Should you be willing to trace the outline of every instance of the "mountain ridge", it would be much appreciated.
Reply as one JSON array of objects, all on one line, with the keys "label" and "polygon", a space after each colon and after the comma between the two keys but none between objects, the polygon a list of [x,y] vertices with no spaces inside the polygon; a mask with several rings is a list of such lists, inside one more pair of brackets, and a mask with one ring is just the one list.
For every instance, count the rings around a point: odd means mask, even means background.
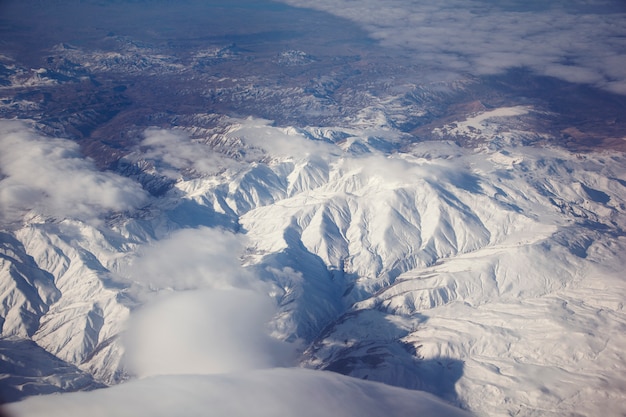
[{"label": "mountain ridge", "polygon": [[[124,325],[140,305],[176,289],[251,288],[271,296],[278,310],[268,324],[271,336],[298,346],[300,366],[330,370],[406,388],[426,390],[459,405],[468,404],[490,412],[503,406],[497,396],[479,406],[472,402],[476,378],[490,378],[493,385],[510,394],[510,380],[490,371],[488,363],[509,366],[535,358],[536,352],[519,351],[519,358],[507,354],[496,360],[492,353],[520,338],[519,331],[494,328],[492,311],[507,303],[532,317],[547,301],[564,297],[569,305],[576,305],[585,318],[589,312],[575,291],[585,286],[596,263],[603,259],[619,269],[619,248],[623,248],[625,193],[623,182],[623,155],[602,153],[579,155],[555,148],[522,148],[517,144],[467,149],[445,142],[422,142],[389,154],[368,145],[370,132],[350,131],[350,145],[312,140],[306,130],[277,128],[266,121],[246,119],[227,128],[224,139],[250,147],[253,161],[237,161],[176,133],[148,129],[143,146],[152,147],[150,175],[172,179],[172,188],[104,221],[63,219],[32,220],[11,233],[15,249],[52,283],[49,304],[40,302],[40,322],[31,339],[51,353],[104,383],[118,383],[133,376],[125,358]],[[457,309],[490,335],[491,339],[452,336],[466,333],[443,318]],[[207,242],[229,242],[232,234],[235,249],[216,264],[232,258],[220,274],[201,258],[218,249]],[[580,356],[565,362],[575,374],[577,363],[600,353],[592,339],[582,338]],[[575,391],[568,381],[555,391],[536,394],[536,401],[553,402]],[[184,158],[171,159],[164,137],[174,137],[179,156],[191,152],[208,162],[203,165]],[[72,371],[60,378],[59,391],[86,376]],[[548,322],[556,330],[563,329],[570,316]],[[324,135],[345,137],[344,129],[325,128]],[[164,266],[161,252],[169,250],[173,266]],[[561,372],[545,361],[546,376]],[[623,326],[626,321],[619,319],[598,326]],[[171,273],[157,280],[158,267]],[[624,311],[615,304],[612,311],[620,318]],[[605,339],[612,350],[619,339]],[[194,166],[192,175],[176,174]],[[580,338],[579,327],[568,338]],[[519,112],[504,111],[508,117],[517,117]],[[354,143],[364,144],[356,152]]]}]

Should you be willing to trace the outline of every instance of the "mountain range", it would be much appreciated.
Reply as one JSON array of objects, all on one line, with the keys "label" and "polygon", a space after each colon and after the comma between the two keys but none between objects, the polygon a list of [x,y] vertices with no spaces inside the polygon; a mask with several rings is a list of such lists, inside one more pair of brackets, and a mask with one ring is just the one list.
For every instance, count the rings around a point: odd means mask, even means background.
[{"label": "mountain range", "polygon": [[[244,2],[234,9],[210,3],[213,35],[200,36],[203,26],[190,23],[185,37],[166,34],[187,24],[176,6],[164,1],[156,13],[171,13],[171,21],[158,31],[149,25],[152,14],[135,24],[117,16],[115,10],[144,10],[143,2],[70,3],[86,17],[72,31],[93,34],[72,43],[55,31],[41,48],[40,30],[17,4],[10,7],[2,30],[20,40],[0,43],[0,395],[9,415],[169,415],[185,410],[187,415],[374,415],[584,416],[624,414],[626,321],[624,276],[626,245],[626,158],[624,154],[624,96],[600,87],[538,73],[536,68],[515,68],[494,74],[422,74],[409,49],[376,46],[349,22],[322,13],[265,2]],[[229,19],[255,20],[258,12],[284,31],[262,31],[254,25],[233,32]],[[96,9],[111,28],[88,29]],[[325,35],[299,25],[304,18],[330,29]],[[199,12],[210,6],[189,0],[187,6]],[[71,9],[47,10],[48,18]]]}]

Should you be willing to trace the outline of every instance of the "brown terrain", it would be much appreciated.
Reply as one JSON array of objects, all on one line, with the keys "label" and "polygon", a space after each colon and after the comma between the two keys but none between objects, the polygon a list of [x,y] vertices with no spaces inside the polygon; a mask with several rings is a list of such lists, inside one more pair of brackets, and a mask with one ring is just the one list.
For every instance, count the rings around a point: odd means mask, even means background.
[{"label": "brown terrain", "polygon": [[[526,105],[536,110],[532,114],[511,118],[511,127],[545,134],[541,139],[530,140],[525,144],[560,146],[578,152],[602,149],[626,152],[626,97],[546,77],[540,77],[520,68],[492,77],[461,79],[443,86],[441,82],[422,81],[420,75],[426,69],[416,66],[411,56],[377,47],[361,30],[341,20],[336,21],[311,11],[287,10],[285,5],[260,10],[253,5],[237,10],[237,22],[228,6],[208,6],[192,1],[187,6],[197,8],[197,18],[191,20],[172,2],[154,10],[137,3],[136,15],[120,18],[115,2],[82,10],[77,2],[68,1],[33,11],[13,4],[0,19],[0,30],[11,35],[0,40],[0,118],[32,119],[45,134],[75,139],[102,168],[110,167],[142,139],[142,131],[149,126],[184,128],[191,131],[219,133],[219,116],[238,117],[254,116],[272,120],[278,125],[348,127],[362,110],[392,98],[398,110],[385,113],[390,126],[408,134],[409,141],[450,139],[462,146],[476,147],[475,139],[460,137],[437,137],[432,130],[496,107]],[[27,83],[36,68],[46,69],[42,75],[55,83]],[[70,29],[64,25],[70,20],[76,25]],[[25,100],[31,107],[17,105]]]}]

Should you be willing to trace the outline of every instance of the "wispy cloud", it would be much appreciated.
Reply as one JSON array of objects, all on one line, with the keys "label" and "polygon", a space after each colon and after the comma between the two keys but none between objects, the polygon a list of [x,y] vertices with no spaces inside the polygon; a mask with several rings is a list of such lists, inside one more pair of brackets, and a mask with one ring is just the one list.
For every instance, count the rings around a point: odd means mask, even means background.
[{"label": "wispy cloud", "polygon": [[248,118],[250,119],[240,119],[230,132],[229,136],[241,138],[247,145],[262,149],[271,155],[277,157],[286,157],[299,158],[316,156],[323,157],[340,154],[341,150],[336,145],[321,141],[313,140],[306,137],[304,133],[293,128],[281,128],[272,126],[270,121],[262,119]]},{"label": "wispy cloud", "polygon": [[132,260],[132,264],[125,270],[125,274],[133,280],[144,284],[154,290],[169,289],[178,291],[200,289],[222,289],[247,288],[254,285],[256,279],[241,266],[241,256],[245,246],[244,236],[218,229],[204,228],[179,230],[169,237],[154,244],[140,249],[137,256]]},{"label": "wispy cloud", "polygon": [[146,203],[147,195],[137,183],[113,173],[98,171],[93,162],[82,156],[76,143],[68,140],[47,138],[35,133],[22,123],[14,121],[0,121],[0,182],[0,221],[9,222],[20,220],[27,212],[61,218],[71,217],[83,220],[94,220],[108,211],[119,211],[132,209]]},{"label": "wispy cloud", "polygon": [[399,0],[380,2],[373,0],[355,0],[347,1],[321,0],[313,3],[302,0],[282,0],[292,5],[320,9],[360,23],[369,31],[370,35],[384,46],[403,48],[415,56],[415,62],[427,69],[442,71],[441,73],[482,75],[499,73],[513,67],[527,67],[541,75],[551,76],[575,83],[587,83],[609,91],[626,94],[626,27],[623,23],[626,18],[626,4],[617,0],[591,2],[577,1],[559,1],[542,4],[518,1],[500,2],[489,0],[460,1],[456,0],[433,1]]},{"label": "wispy cloud", "polygon": [[183,172],[192,170],[202,174],[217,174],[226,167],[234,164],[234,162],[216,152],[209,146],[193,140],[183,132],[173,130],[150,128],[144,132],[144,137],[139,150],[140,157],[153,162],[161,174],[174,179],[180,178]]}]

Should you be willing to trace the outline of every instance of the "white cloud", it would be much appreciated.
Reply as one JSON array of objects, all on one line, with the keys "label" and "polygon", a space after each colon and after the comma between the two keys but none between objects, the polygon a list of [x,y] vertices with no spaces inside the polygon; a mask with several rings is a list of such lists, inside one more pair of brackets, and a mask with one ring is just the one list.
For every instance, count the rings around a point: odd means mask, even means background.
[{"label": "white cloud", "polygon": [[76,143],[69,140],[43,137],[28,129],[25,124],[14,121],[0,121],[0,174],[0,221],[9,222],[18,220],[31,210],[38,214],[62,218],[70,217],[85,220],[94,220],[109,210],[118,211],[127,210],[138,207],[146,201],[147,195],[138,184],[128,179],[109,172],[98,171],[92,161],[82,156]]},{"label": "white cloud", "polygon": [[233,164],[234,162],[213,151],[211,147],[191,139],[184,132],[163,129],[151,128],[144,132],[144,139],[141,143],[141,158],[153,161],[161,174],[177,179],[181,176],[181,171],[192,170],[205,174],[217,174],[224,168]]},{"label": "white cloud", "polygon": [[267,333],[265,325],[273,316],[275,307],[268,297],[249,290],[199,290],[178,292],[157,300],[134,314],[126,338],[128,364],[135,374],[141,377],[160,375],[189,374],[216,374],[289,365],[295,356],[287,344],[271,338]]},{"label": "white cloud", "polygon": [[31,397],[21,402],[7,405],[7,410],[11,415],[32,417],[79,416],[101,417],[105,416],[152,417],[182,415],[189,417],[223,416],[242,417],[317,417],[322,416],[345,417],[404,417],[409,416],[432,417],[453,417],[470,416],[465,412],[446,404],[429,394],[356,379],[328,372],[299,369],[270,369],[223,375],[202,375],[164,376],[133,381],[110,388],[88,392]]},{"label": "white cloud", "polygon": [[254,277],[242,267],[240,258],[244,249],[244,236],[218,229],[204,228],[185,229],[174,232],[171,236],[158,242],[151,246],[147,246],[139,250],[138,255],[132,262],[125,272],[132,280],[143,283],[156,290],[162,289],[185,290],[212,288],[218,289],[247,288],[256,285]]},{"label": "white cloud", "polygon": [[261,119],[251,119],[239,120],[238,124],[232,129],[229,135],[233,137],[239,137],[247,144],[251,146],[263,149],[273,156],[298,158],[309,157],[313,155],[320,157],[325,157],[331,155],[338,155],[341,151],[337,146],[326,142],[313,140],[306,137],[300,132],[293,128],[280,128],[271,126],[271,122]]},{"label": "white cloud", "polygon": [[615,0],[601,2],[565,1],[546,2],[539,5],[521,1],[501,2],[482,0],[467,1],[449,0],[430,2],[407,0],[393,0],[381,2],[374,0],[321,0],[313,3],[302,0],[282,0],[290,5],[319,9],[358,22],[384,46],[403,48],[415,54],[415,60],[427,69],[464,74],[482,75],[499,73],[511,67],[527,67],[541,75],[551,76],[575,83],[586,83],[621,94],[626,90],[626,24],[626,8],[622,2]]},{"label": "white cloud", "polygon": [[288,345],[270,338],[266,325],[275,313],[275,305],[267,294],[268,288],[256,277],[241,266],[244,243],[244,236],[217,229],[201,228],[176,231],[169,237],[141,250],[139,255],[125,272],[131,279],[148,285],[158,295],[132,315],[126,338],[128,365],[139,376],[200,373],[205,374],[220,373],[290,364],[293,354]]}]

